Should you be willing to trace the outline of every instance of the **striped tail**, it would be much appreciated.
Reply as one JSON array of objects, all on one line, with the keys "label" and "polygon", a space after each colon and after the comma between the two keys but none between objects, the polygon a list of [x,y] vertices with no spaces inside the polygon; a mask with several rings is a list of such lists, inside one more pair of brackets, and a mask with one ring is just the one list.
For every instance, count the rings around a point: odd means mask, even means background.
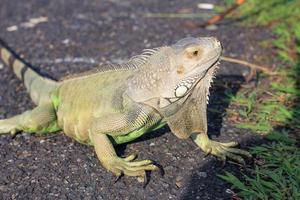
[{"label": "striped tail", "polygon": [[46,78],[37,73],[32,67],[21,58],[8,47],[5,42],[3,42],[0,38],[0,59],[7,65],[11,67],[18,78],[23,81],[27,90],[30,95],[31,98],[35,104],[39,105],[50,101],[50,97],[51,91],[52,91],[59,85],[56,81]]}]

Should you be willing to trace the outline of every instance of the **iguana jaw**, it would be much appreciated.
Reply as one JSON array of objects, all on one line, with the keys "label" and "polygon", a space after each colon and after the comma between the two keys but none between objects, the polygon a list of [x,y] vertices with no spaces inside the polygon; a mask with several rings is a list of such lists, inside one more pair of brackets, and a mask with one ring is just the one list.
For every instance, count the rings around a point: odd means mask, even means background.
[{"label": "iguana jaw", "polygon": [[[184,90],[188,90],[186,91],[188,92],[192,89],[195,84],[204,78],[207,74],[208,70],[212,68],[213,67],[217,67],[219,64],[219,60],[217,59],[207,70],[198,72],[199,71],[198,69],[202,66],[197,66],[197,68],[190,73],[191,75],[184,79],[176,86],[175,91],[175,97],[179,98],[183,96],[184,96]],[[182,87],[186,89],[181,89]],[[180,91],[181,90],[183,91]]]},{"label": "iguana jaw", "polygon": [[[206,78],[209,83],[212,81],[213,75],[220,63],[218,58],[206,71],[202,71],[199,73],[193,72],[190,74],[195,74],[197,75],[192,75],[188,77],[183,80],[177,85],[175,89],[174,94],[175,97],[171,98],[163,98],[170,102],[173,103],[183,98],[185,99],[187,98],[194,87],[194,86],[204,78]],[[212,73],[208,73],[209,71],[213,71]],[[207,87],[208,87],[209,90],[210,85],[210,83]],[[163,106],[163,104],[160,105]]]}]

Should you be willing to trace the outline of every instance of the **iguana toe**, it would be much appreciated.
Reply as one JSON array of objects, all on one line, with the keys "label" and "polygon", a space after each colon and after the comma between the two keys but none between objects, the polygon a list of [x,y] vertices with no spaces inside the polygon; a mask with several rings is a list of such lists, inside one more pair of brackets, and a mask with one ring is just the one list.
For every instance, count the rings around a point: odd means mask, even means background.
[{"label": "iguana toe", "polygon": [[125,158],[121,158],[117,157],[113,158],[113,159],[112,163],[111,161],[108,167],[110,171],[112,171],[115,175],[119,176],[123,175],[132,176],[138,177],[139,182],[145,182],[146,178],[146,171],[152,171],[160,169],[150,160],[133,161],[135,157],[136,156],[132,155]]},{"label": "iguana toe", "polygon": [[242,164],[246,164],[242,156],[248,157],[252,157],[250,153],[244,150],[233,148],[239,144],[236,142],[222,143],[214,141],[210,139],[209,138],[207,134],[201,133],[195,133],[191,135],[191,137],[198,146],[207,154],[211,154],[216,156],[222,160],[222,161],[226,161],[227,157],[228,158]]},{"label": "iguana toe", "polygon": [[[210,139],[209,144],[206,145],[211,154],[216,156],[220,158],[220,159],[224,161],[228,158],[239,163],[244,165],[245,163],[245,162],[242,156],[251,157],[252,157],[250,153],[244,150],[233,148],[231,147],[238,145],[238,143],[234,142],[227,143],[223,143],[212,141]],[[203,149],[204,151],[206,150],[204,149]]]}]

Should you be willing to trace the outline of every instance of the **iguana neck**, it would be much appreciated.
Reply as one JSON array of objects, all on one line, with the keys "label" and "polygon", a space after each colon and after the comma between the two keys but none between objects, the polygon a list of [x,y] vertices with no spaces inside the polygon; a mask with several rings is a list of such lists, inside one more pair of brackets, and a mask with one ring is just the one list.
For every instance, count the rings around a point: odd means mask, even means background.
[{"label": "iguana neck", "polygon": [[157,97],[159,97],[159,91],[163,89],[165,85],[169,84],[169,80],[165,79],[166,74],[170,73],[170,67],[171,63],[169,53],[167,48],[160,48],[157,52],[148,57],[146,62],[138,68],[136,73],[131,78],[128,82],[128,88],[127,93],[134,101],[139,102],[145,102]]}]

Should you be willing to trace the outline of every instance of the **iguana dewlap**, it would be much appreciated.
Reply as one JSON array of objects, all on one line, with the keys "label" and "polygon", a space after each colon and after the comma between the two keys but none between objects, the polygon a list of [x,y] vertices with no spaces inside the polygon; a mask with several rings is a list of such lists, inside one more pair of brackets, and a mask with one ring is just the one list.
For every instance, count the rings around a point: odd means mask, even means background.
[{"label": "iguana dewlap", "polygon": [[114,145],[128,142],[168,124],[171,130],[178,138],[185,139],[191,137],[202,150],[217,156],[224,160],[228,157],[239,162],[243,162],[241,155],[250,156],[248,152],[232,148],[237,143],[220,143],[210,140],[207,135],[207,125],[206,108],[210,84],[217,67],[219,58],[222,50],[220,42],[216,38],[210,37],[195,38],[189,37],[181,40],[172,45],[146,50],[122,64],[112,64],[84,73],[69,77],[57,82],[41,76],[1,42],[0,55],[3,62],[12,67],[15,73],[24,83],[33,101],[38,106],[34,109],[8,119],[0,120],[0,133],[15,133],[22,131],[33,133],[45,134],[62,130],[68,136],[82,143],[94,146],[97,155],[100,161],[105,168],[118,176],[122,174],[130,176],[145,177],[145,171],[159,169],[150,160],[134,161],[135,156],[131,155],[125,158],[118,157],[114,149]]}]

